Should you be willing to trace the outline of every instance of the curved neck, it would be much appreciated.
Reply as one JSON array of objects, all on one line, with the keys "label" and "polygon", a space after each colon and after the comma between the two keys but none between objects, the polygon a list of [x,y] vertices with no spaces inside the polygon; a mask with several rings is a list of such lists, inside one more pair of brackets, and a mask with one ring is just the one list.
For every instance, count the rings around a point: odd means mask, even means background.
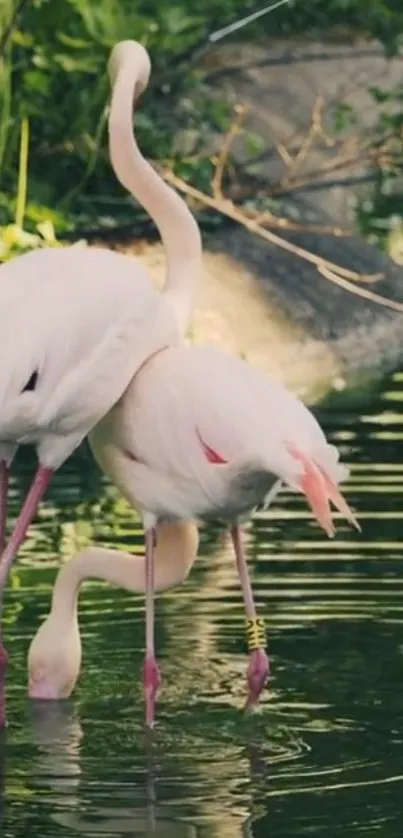
[{"label": "curved neck", "polygon": [[[59,618],[70,618],[76,615],[79,590],[82,583],[87,579],[99,579],[113,584],[133,593],[145,593],[145,561],[144,556],[126,553],[118,550],[89,547],[66,562],[57,575],[53,590],[51,611],[57,614]],[[181,582],[186,577],[196,558],[198,546],[198,528],[193,522],[177,522],[179,523],[162,524],[157,527],[157,545],[155,553],[155,590],[160,591],[173,587]]]},{"label": "curved neck", "polygon": [[133,71],[133,62],[123,63],[117,75],[113,89],[109,121],[109,148],[112,165],[116,175],[121,183],[137,200],[153,219],[157,226],[164,244],[167,263],[165,285],[162,293],[169,297],[176,311],[178,322],[184,334],[193,309],[201,271],[202,259],[202,250],[200,232],[197,224],[186,204],[162,179],[143,157],[136,143],[133,132],[132,117],[133,103],[136,97],[136,86],[139,81]]}]

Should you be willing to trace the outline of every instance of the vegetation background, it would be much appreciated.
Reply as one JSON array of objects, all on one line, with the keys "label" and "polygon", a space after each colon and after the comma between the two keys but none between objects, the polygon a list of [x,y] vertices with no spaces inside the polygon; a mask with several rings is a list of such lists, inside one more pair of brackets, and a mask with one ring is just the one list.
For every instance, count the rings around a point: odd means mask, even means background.
[{"label": "vegetation background", "polygon": [[[210,33],[265,5],[251,0],[100,0],[2,0],[0,7],[0,224],[5,231],[15,219],[20,223],[22,202],[26,232],[37,232],[38,223],[41,237],[54,235],[42,222],[51,222],[58,236],[93,226],[108,228],[134,220],[131,200],[124,196],[111,171],[107,153],[106,110],[109,92],[106,65],[110,49],[115,42],[130,36],[142,40],[150,51],[154,70],[146,105],[135,118],[140,145],[158,166],[169,162],[174,172],[195,186],[208,191],[214,167],[208,142],[211,132],[225,132],[231,118],[227,104],[207,97],[204,82],[208,61],[208,50],[204,50]],[[231,41],[267,42],[271,38],[299,37],[351,41],[359,37],[379,38],[388,54],[397,54],[403,43],[403,6],[401,0],[295,0],[231,36]],[[403,83],[392,93],[371,91],[379,105],[379,132],[394,136],[394,155],[377,167],[369,216],[360,219],[364,231],[388,226],[390,216],[399,215],[399,195],[388,200],[388,183],[402,175],[403,161]],[[175,139],[180,132],[190,130],[194,139],[191,153],[183,156]],[[384,115],[385,98],[394,100],[393,114]],[[27,203],[25,197],[21,169],[28,170]],[[22,248],[33,243],[28,240],[18,242]],[[138,209],[137,221],[141,225],[142,215]]]}]

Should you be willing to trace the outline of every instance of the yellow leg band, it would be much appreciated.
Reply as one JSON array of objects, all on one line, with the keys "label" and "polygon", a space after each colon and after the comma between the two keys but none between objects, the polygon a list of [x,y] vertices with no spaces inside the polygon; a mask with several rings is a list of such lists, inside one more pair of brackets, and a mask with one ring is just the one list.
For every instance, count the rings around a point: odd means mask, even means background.
[{"label": "yellow leg band", "polygon": [[255,619],[246,619],[245,623],[246,627],[246,633],[247,643],[249,651],[253,651],[257,649],[266,649],[266,637],[265,624],[263,618],[257,618]]}]

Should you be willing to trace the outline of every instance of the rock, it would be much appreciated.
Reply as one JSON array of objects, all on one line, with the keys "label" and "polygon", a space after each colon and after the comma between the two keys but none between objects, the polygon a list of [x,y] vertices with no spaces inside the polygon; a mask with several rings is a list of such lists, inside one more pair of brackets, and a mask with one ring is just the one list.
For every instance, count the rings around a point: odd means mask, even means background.
[{"label": "rock", "polygon": [[[366,139],[379,117],[379,108],[368,91],[370,86],[390,89],[401,83],[402,58],[387,59],[380,44],[374,41],[356,41],[349,43],[313,42],[306,40],[269,41],[265,44],[222,44],[205,58],[206,85],[214,97],[247,106],[248,112],[243,122],[246,132],[258,135],[262,140],[259,155],[250,155],[242,135],[233,146],[234,157],[248,165],[248,170],[258,174],[273,186],[290,173],[304,178],[310,172],[318,173],[293,191],[322,216],[322,222],[354,226],[354,208],[358,186],[366,182],[371,170],[359,153],[355,165],[338,165],[335,169],[330,165],[338,153],[331,141],[340,138],[353,140],[360,131]],[[308,137],[313,109],[319,97],[322,101],[321,122],[326,133],[319,132],[305,152],[296,168],[288,169],[280,152],[281,147],[295,155]],[[334,117],[339,106],[352,108],[357,120],[349,122],[343,131],[336,134],[334,130]]]},{"label": "rock", "polygon": [[[391,311],[377,303],[370,302],[334,285],[318,273],[315,266],[266,242],[239,226],[210,236],[205,241],[204,278],[190,339],[215,345],[226,351],[238,354],[263,371],[280,378],[308,403],[312,404],[331,394],[335,397],[341,393],[361,399],[364,392],[400,363],[403,356],[403,314]],[[354,236],[338,239],[331,235],[287,232],[284,237],[347,268],[365,273],[384,273],[384,278],[363,287],[403,302],[402,270],[377,249]],[[162,286],[165,266],[163,247],[159,244],[138,242],[124,248],[138,256],[148,269],[156,287]]]}]

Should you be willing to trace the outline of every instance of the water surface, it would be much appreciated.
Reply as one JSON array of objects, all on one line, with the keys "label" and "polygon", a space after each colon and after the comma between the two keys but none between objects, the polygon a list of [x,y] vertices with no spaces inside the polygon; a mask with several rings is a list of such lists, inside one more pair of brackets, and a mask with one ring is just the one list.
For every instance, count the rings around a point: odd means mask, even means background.
[{"label": "water surface", "polygon": [[[26,699],[26,655],[30,639],[49,608],[51,585],[60,562],[91,541],[138,551],[142,537],[136,516],[102,478],[84,450],[59,474],[19,562],[7,600],[6,616],[10,667],[8,685],[9,729],[1,744],[2,833],[7,838],[63,838],[69,836],[156,836],[163,838],[265,838],[269,836],[357,836],[400,837],[403,811],[403,665],[402,502],[403,484],[401,375],[395,375],[365,415],[338,412],[320,416],[353,470],[347,499],[359,512],[363,530],[361,537],[341,522],[336,540],[328,541],[314,525],[302,499],[284,492],[270,514],[257,514],[248,532],[248,548],[256,598],[269,626],[272,674],[259,714],[243,717],[246,661],[243,632],[243,609],[235,568],[224,533],[218,528],[203,532],[200,556],[186,584],[157,598],[157,643],[165,681],[158,708],[158,726],[151,737],[144,734],[141,686],[143,639],[143,599],[97,582],[86,584],[79,600],[84,655],[81,679],[71,700],[57,704],[36,704]],[[15,515],[33,465],[25,456],[19,463],[11,512]]]}]

